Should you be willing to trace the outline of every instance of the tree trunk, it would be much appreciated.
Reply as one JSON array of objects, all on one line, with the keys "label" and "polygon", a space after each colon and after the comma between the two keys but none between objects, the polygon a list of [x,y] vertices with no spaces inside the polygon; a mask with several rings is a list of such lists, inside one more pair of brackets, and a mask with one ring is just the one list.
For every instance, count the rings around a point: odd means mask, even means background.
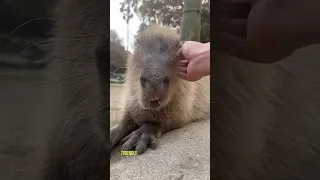
[{"label": "tree trunk", "polygon": [[201,7],[201,0],[184,0],[184,5],[182,23],[181,32],[180,36],[181,40],[185,41],[188,40],[196,41],[200,41],[201,27],[201,15],[200,11]]}]

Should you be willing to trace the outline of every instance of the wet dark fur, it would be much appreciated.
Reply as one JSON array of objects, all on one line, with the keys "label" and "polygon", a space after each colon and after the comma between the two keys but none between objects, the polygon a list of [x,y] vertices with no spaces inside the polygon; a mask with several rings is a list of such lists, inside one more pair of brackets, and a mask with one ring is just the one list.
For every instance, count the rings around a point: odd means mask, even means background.
[{"label": "wet dark fur", "polygon": [[213,118],[211,122],[211,142],[213,163],[212,170],[213,179],[218,180],[271,180],[275,179],[294,180],[320,180],[320,81],[320,62],[319,45],[303,49],[282,62],[264,65],[247,62],[239,59],[213,53],[216,62],[212,65],[213,96],[220,98],[212,100]]},{"label": "wet dark fur", "polygon": [[109,164],[108,139],[109,141],[108,124],[109,116],[108,112],[109,108],[109,80],[108,75],[109,67],[108,54],[107,55],[109,39],[108,36],[109,26],[108,22],[109,16],[108,11],[109,5],[109,1],[101,0],[61,0],[58,4],[55,11],[57,20],[54,32],[53,52],[50,56],[55,58],[52,63],[61,68],[62,89],[63,93],[62,101],[66,106],[66,112],[60,126],[55,129],[52,139],[49,141],[48,146],[47,158],[44,163],[44,168],[42,171],[42,180],[100,180],[108,178]]}]

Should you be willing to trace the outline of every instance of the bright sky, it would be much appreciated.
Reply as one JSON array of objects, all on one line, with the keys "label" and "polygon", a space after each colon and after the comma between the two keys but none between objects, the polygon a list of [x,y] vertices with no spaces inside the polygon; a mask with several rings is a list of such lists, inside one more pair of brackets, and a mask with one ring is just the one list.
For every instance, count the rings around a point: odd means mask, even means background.
[{"label": "bright sky", "polygon": [[[127,26],[126,22],[123,18],[123,16],[120,10],[121,5],[119,4],[124,0],[111,0],[110,9],[110,29],[112,29],[116,31],[121,39],[123,39],[123,44],[126,50],[127,46]],[[134,36],[138,30],[141,22],[135,13],[134,16],[130,21],[129,24],[129,51],[133,52],[133,48]]]}]

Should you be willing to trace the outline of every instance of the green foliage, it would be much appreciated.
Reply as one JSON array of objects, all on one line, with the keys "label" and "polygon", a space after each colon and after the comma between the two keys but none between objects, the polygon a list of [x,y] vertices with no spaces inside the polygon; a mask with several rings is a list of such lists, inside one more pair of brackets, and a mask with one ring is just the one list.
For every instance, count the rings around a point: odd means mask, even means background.
[{"label": "green foliage", "polygon": [[145,22],[146,20],[149,24],[152,23],[174,27],[180,26],[181,22],[181,17],[183,9],[183,0],[157,0],[153,1],[151,0],[149,1],[143,1],[138,9],[137,13],[140,18]]},{"label": "green foliage", "polygon": [[123,39],[120,39],[120,38],[117,33],[116,31],[111,29],[110,32],[110,42],[112,42],[122,45],[122,43]]},{"label": "green foliage", "polygon": [[[139,27],[142,28],[147,25],[155,23],[155,24],[164,25],[177,28],[179,29],[181,25],[182,21],[183,9],[183,0],[124,0],[121,4],[120,12],[122,12],[125,19],[130,19],[133,17],[132,13],[135,12],[139,17],[142,21],[142,25]],[[200,42],[206,42],[210,41],[210,7],[208,1],[202,1],[201,14],[201,35]],[[140,28],[137,34],[142,30]]]},{"label": "green foliage", "polygon": [[[126,65],[126,61],[128,54],[128,53],[125,49],[122,44],[122,39],[120,39],[116,31],[112,30],[110,30],[110,52],[113,52],[111,53],[110,54],[110,72],[117,70],[118,73],[119,72],[123,72],[126,70],[121,67],[125,67]],[[122,68],[118,70],[117,69],[119,68]]]},{"label": "green foliage", "polygon": [[121,4],[120,12],[124,13],[123,14],[123,19],[126,20],[127,25],[129,22],[133,17],[132,9],[132,7],[135,12],[136,8],[136,4],[138,3],[138,0],[124,0]]}]

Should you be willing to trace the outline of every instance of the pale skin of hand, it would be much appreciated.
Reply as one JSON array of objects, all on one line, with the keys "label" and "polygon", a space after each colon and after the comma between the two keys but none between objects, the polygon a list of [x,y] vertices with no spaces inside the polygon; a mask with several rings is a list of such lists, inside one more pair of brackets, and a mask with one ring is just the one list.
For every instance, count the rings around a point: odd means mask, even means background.
[{"label": "pale skin of hand", "polygon": [[177,54],[178,70],[178,76],[183,79],[189,81],[197,81],[201,79],[202,77],[210,75],[210,42],[206,43],[201,43],[194,41],[186,41],[182,46],[178,52]]}]

